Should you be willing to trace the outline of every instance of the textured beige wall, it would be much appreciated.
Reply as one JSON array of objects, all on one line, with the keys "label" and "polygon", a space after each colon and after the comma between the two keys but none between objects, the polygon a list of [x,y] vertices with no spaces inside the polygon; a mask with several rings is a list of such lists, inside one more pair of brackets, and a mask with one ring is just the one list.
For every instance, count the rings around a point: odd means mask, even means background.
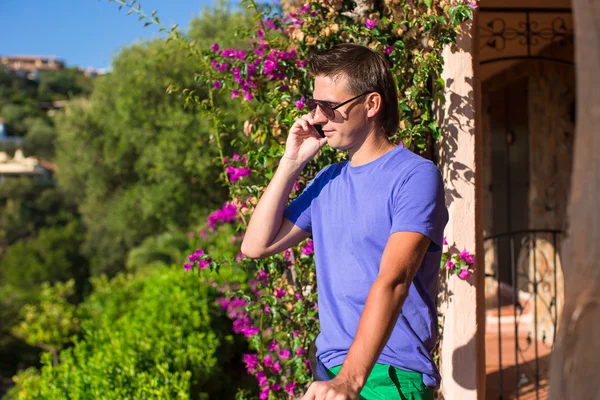
[{"label": "textured beige wall", "polygon": [[[481,184],[483,176],[475,174],[481,167],[481,136],[477,117],[479,113],[479,86],[475,80],[476,54],[476,40],[473,36],[472,23],[466,23],[458,40],[457,50],[453,52],[448,47],[443,54],[445,59],[443,77],[446,82],[446,103],[439,111],[445,137],[440,146],[440,163],[446,186],[446,201],[450,215],[450,220],[445,232],[451,247],[456,245],[455,250],[468,249],[482,255],[482,235],[480,214],[482,202]],[[445,290],[448,295],[439,307],[444,315],[443,339],[441,351],[442,394],[444,398],[466,400],[473,399],[484,398],[485,388],[485,365],[483,275],[483,265],[477,264],[475,276],[466,281],[453,277],[449,279]]]}]

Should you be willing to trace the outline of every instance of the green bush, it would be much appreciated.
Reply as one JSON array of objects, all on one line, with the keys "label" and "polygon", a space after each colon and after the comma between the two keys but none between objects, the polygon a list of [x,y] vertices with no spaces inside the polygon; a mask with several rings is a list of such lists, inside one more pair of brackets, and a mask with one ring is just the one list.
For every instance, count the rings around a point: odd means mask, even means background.
[{"label": "green bush", "polygon": [[33,368],[22,372],[14,378],[16,385],[7,395],[9,399],[174,399],[233,398],[236,390],[233,380],[244,374],[238,361],[241,357],[241,350],[231,334],[230,323],[213,304],[218,292],[204,280],[179,268],[150,268],[133,275],[120,275],[113,279],[99,278],[94,280],[95,292],[79,307],[83,335],[72,347],[61,352],[58,365],[54,365],[48,352],[42,358],[43,367],[38,373]]}]

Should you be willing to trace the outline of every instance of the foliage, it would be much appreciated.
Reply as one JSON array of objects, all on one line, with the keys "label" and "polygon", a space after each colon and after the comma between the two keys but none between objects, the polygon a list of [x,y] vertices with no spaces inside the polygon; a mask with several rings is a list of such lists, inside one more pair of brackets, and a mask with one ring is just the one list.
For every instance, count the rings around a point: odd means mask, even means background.
[{"label": "foliage", "polygon": [[92,80],[85,75],[79,68],[72,67],[60,70],[52,71],[44,71],[40,73],[38,92],[38,96],[41,101],[52,101],[69,99],[76,96],[86,96],[90,94],[92,90]]},{"label": "foliage", "polygon": [[76,208],[72,201],[51,182],[24,177],[3,180],[0,184],[0,249],[4,249],[19,240],[33,237],[41,228],[46,227],[62,226],[77,218]]},{"label": "foliage", "polygon": [[190,279],[179,269],[151,269],[134,275],[120,275],[110,281],[105,277],[94,280],[94,294],[82,304],[79,313],[84,334],[72,347],[61,352],[59,364],[54,366],[48,353],[41,359],[44,365],[39,373],[28,369],[15,378],[16,386],[8,395],[8,399],[31,399],[100,398],[104,399],[141,398],[232,398],[234,387],[230,380],[236,377],[235,363],[231,358],[236,356],[236,343],[220,315],[212,304],[218,292],[200,278]]},{"label": "foliage", "polygon": [[159,235],[150,237],[146,239],[137,247],[133,249],[127,254],[126,267],[129,271],[142,269],[142,268],[154,265],[163,266],[177,264],[181,264],[183,257],[183,252],[189,248],[189,239],[185,233],[172,231],[174,232],[166,232]]},{"label": "foliage", "polygon": [[29,345],[38,346],[52,354],[55,366],[58,362],[57,353],[66,344],[72,342],[72,337],[79,329],[79,322],[75,314],[76,306],[68,302],[68,298],[73,298],[75,293],[74,286],[74,280],[70,280],[64,283],[59,282],[52,286],[44,282],[41,287],[41,292],[38,304],[28,304],[21,311],[23,318],[20,324],[13,329],[14,335],[26,341]]},{"label": "foliage", "polygon": [[36,299],[39,285],[45,282],[53,283],[59,281],[66,281],[73,277],[78,285],[77,292],[80,298],[83,291],[83,286],[87,278],[87,261],[81,254],[80,249],[83,239],[83,233],[79,221],[72,221],[68,225],[61,227],[42,228],[34,239],[28,240],[22,240],[12,245],[6,252],[2,260],[2,277],[5,284],[18,288],[24,292],[29,293],[30,300]]},{"label": "foliage", "polygon": [[[90,100],[70,104],[67,112],[58,118],[57,163],[61,171],[59,178],[63,188],[75,198],[78,203],[87,228],[86,253],[91,257],[93,273],[116,273],[123,263],[127,252],[141,243],[143,239],[176,227],[186,227],[198,220],[226,197],[226,189],[213,185],[220,168],[213,162],[218,153],[214,143],[216,138],[209,130],[210,122],[199,114],[197,106],[191,106],[184,110],[176,97],[163,95],[171,83],[203,89],[193,79],[197,66],[177,44],[156,40],[126,48],[114,60],[112,73],[98,78]],[[208,18],[209,14],[192,22],[193,34],[215,34],[203,28],[211,24],[222,27],[224,23],[237,21],[243,24],[243,16],[237,14],[222,22]],[[240,107],[223,98],[216,98],[217,102],[233,112],[225,122],[229,125],[237,123],[242,114]],[[205,42],[212,37],[201,37]]]},{"label": "foliage", "polygon": [[[443,100],[442,49],[455,41],[459,24],[472,17],[473,4],[462,3],[450,4],[444,1],[388,2],[380,6],[366,2],[340,1],[307,3],[298,10],[284,15],[278,10],[249,0],[243,3],[256,12],[257,26],[246,33],[250,44],[228,49],[217,42],[208,49],[197,49],[174,28],[163,28],[156,14],[146,15],[136,1],[116,0],[149,24],[158,24],[170,39],[182,44],[198,62],[198,80],[204,87],[183,87],[174,82],[169,91],[181,94],[188,106],[198,106],[212,119],[223,170],[221,180],[229,185],[231,199],[220,211],[227,222],[237,223],[243,232],[247,216],[272,177],[284,148],[286,129],[304,112],[304,98],[312,92],[312,77],[308,74],[305,61],[310,52],[344,42],[361,43],[379,52],[390,62],[399,91],[400,130],[391,137],[394,142],[415,149],[424,149],[429,135],[436,140],[442,134],[431,112],[434,102]],[[230,288],[221,305],[234,320],[234,330],[246,337],[255,353],[245,355],[246,369],[258,379],[261,400],[296,396],[312,378],[306,356],[318,330],[315,279],[311,240],[297,247],[263,260],[241,260],[240,264],[250,275],[249,290]],[[238,127],[231,127],[224,121],[230,113],[214,101],[215,96],[224,92],[238,100],[253,112],[244,125],[245,140],[239,140]],[[344,155],[325,147],[305,170],[295,186],[294,197],[324,165],[344,159]],[[219,265],[205,249],[200,248],[190,255],[184,269],[218,269]],[[237,148],[247,152],[247,157],[234,159],[225,150],[221,137],[229,139]],[[231,219],[231,205],[235,210]]]},{"label": "foliage", "polygon": [[36,118],[29,121],[28,129],[22,145],[23,152],[27,155],[34,155],[39,158],[47,160],[52,160],[54,157],[54,141],[56,137],[56,133],[51,123],[44,119],[40,118]]},{"label": "foliage", "polygon": [[0,256],[4,256],[0,263],[0,376],[10,376],[15,373],[18,365],[34,365],[39,357],[36,350],[13,336],[11,330],[20,320],[20,310],[26,303],[35,301],[40,295],[40,283],[45,281],[52,282],[73,278],[77,279],[78,298],[81,298],[87,279],[87,261],[82,258],[80,250],[83,232],[78,220],[74,205],[50,182],[27,178],[11,178],[0,182]]},{"label": "foliage", "polygon": [[[46,114],[45,109],[51,106],[51,102],[59,100],[66,100],[76,96],[86,96],[91,92],[93,81],[77,68],[67,68],[62,70],[50,71],[42,71],[39,75],[39,79],[35,80],[19,77],[8,71],[0,70],[0,116],[4,121],[8,129],[8,135],[24,137],[23,149],[27,156],[31,155],[46,159],[52,159],[54,155],[54,143],[55,135],[53,119]],[[3,148],[12,152],[10,146],[3,145]]]}]

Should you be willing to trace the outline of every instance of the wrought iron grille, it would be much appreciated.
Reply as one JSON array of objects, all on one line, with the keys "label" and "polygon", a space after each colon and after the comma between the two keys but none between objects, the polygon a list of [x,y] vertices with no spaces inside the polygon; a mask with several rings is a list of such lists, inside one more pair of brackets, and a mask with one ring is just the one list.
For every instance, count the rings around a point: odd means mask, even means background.
[{"label": "wrought iron grille", "polygon": [[529,59],[544,60],[573,65],[572,57],[562,57],[551,54],[544,54],[543,49],[550,44],[564,47],[573,43],[572,15],[570,9],[548,8],[481,8],[479,32],[480,38],[480,52],[481,56],[480,65],[501,61]]},{"label": "wrought iron grille", "polygon": [[[518,400],[527,386],[530,397],[535,391],[535,398],[539,400],[542,390],[542,381],[547,382],[548,372],[548,364],[540,365],[540,352],[547,354],[551,351],[556,335],[557,323],[559,316],[559,294],[557,289],[562,285],[562,277],[559,281],[559,261],[557,248],[560,230],[525,230],[492,235],[484,238],[487,250],[496,251],[502,241],[509,245],[510,265],[494,265],[494,274],[486,274],[487,279],[495,279],[497,283],[498,349],[498,373],[497,387],[498,399],[514,398]],[[501,268],[510,268],[511,282],[504,286],[510,289],[509,303],[507,304],[506,293],[501,290],[500,273]],[[512,354],[506,354],[506,345],[503,352],[503,339],[507,340],[513,333],[515,345]],[[514,329],[512,333],[502,326],[502,318],[512,319],[508,329],[514,324]],[[549,318],[550,324],[540,325],[540,317],[542,313]],[[509,382],[504,378],[509,368],[516,381]],[[503,363],[503,358],[514,357],[514,363]],[[517,240],[521,245],[521,254],[515,254]],[[546,246],[543,252],[538,249],[541,242]],[[525,315],[533,318],[524,323]],[[507,312],[512,308],[511,315],[501,316]],[[524,290],[529,292],[528,298],[524,298]]]}]

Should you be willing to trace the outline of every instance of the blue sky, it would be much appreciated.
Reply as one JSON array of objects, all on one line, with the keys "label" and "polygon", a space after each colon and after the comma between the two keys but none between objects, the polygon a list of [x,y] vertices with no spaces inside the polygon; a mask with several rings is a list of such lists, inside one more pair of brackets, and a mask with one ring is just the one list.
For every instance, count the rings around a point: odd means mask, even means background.
[{"label": "blue sky", "polygon": [[[134,15],[127,16],[125,7],[119,12],[118,4],[107,0],[0,0],[0,55],[30,55],[57,56],[71,66],[102,68],[110,67],[112,58],[120,49],[133,43],[160,35],[156,26],[145,27]],[[148,14],[157,9],[162,23],[169,27],[176,23],[182,28],[187,28],[192,17],[198,14],[205,7],[213,5],[213,0],[140,0],[143,10]]]}]

